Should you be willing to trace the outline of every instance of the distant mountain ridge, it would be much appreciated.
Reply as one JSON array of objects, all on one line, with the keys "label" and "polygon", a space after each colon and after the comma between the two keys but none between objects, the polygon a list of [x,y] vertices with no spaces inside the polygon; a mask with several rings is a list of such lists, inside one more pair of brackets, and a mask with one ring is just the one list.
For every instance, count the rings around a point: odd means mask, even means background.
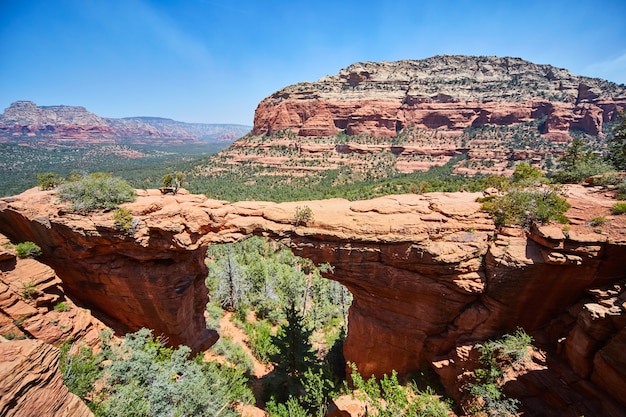
[{"label": "distant mountain ridge", "polygon": [[231,142],[249,132],[250,126],[231,124],[218,124],[186,123],[164,118],[150,117],[104,118],[88,111],[85,107],[60,105],[50,106],[37,106],[33,101],[18,101],[11,104],[0,116],[0,142],[9,142],[36,138],[49,142],[57,140],[65,142],[112,143],[148,143],[153,144],[207,142]]}]

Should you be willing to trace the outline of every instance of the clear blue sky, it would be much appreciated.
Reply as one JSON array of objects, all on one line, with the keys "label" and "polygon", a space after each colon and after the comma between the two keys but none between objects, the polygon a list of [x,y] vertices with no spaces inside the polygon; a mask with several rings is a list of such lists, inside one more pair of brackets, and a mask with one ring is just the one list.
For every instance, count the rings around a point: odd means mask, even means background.
[{"label": "clear blue sky", "polygon": [[575,74],[599,77],[626,84],[626,0],[451,1],[439,0],[358,1],[348,0],[231,1],[205,0],[170,1],[142,0],[0,0],[0,111],[16,100],[31,100],[40,105],[81,105],[104,117],[157,116],[192,122],[252,124],[254,111],[260,100],[285,86],[302,81],[315,81],[355,62],[426,58],[434,55],[454,54],[510,56],[569,69]]}]

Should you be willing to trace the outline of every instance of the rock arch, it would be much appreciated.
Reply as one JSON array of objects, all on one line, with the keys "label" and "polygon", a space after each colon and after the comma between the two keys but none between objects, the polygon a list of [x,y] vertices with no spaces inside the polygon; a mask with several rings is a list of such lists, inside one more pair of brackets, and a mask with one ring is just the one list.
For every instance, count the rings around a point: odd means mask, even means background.
[{"label": "rock arch", "polygon": [[[204,309],[207,301],[205,253],[207,245],[237,241],[253,235],[266,236],[289,245],[297,255],[334,265],[334,274],[326,276],[347,286],[354,296],[344,354],[366,374],[380,374],[395,369],[402,373],[421,368],[461,343],[482,340],[522,325],[528,330],[539,328],[573,304],[591,286],[626,278],[618,260],[626,254],[626,246],[598,235],[563,234],[558,227],[542,227],[527,235],[515,228],[496,235],[494,225],[475,200],[480,195],[469,193],[388,196],[374,200],[353,202],[340,199],[294,203],[242,202],[232,204],[189,194],[168,195],[142,190],[136,202],[124,205],[141,221],[132,235],[117,231],[110,212],[81,216],[67,213],[54,197],[54,192],[33,190],[0,201],[0,231],[16,241],[32,240],[43,248],[43,260],[55,269],[69,294],[99,312],[120,330],[133,330],[146,326],[168,337],[172,344],[186,344],[198,352],[214,343],[218,334],[205,328]],[[294,225],[296,206],[310,206],[314,218],[306,224]]]}]

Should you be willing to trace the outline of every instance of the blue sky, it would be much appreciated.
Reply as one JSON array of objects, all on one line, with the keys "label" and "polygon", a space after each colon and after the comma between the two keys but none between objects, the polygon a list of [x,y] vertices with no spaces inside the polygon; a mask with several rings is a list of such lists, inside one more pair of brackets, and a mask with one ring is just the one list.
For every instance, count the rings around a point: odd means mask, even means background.
[{"label": "blue sky", "polygon": [[626,0],[465,1],[427,0],[368,1],[338,0],[243,1],[193,0],[183,1],[129,0],[0,0],[0,110],[17,100],[31,100],[40,105],[80,105],[104,117],[157,116],[192,122],[252,124],[255,107],[262,99],[285,86],[302,81],[315,81],[355,62],[426,58],[435,55],[452,54],[512,56],[568,69],[576,74],[599,77],[626,84]]}]

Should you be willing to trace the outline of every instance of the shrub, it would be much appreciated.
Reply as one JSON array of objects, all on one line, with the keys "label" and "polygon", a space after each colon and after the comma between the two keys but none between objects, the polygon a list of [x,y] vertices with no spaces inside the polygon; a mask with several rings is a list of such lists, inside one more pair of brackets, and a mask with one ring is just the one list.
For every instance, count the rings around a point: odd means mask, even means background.
[{"label": "shrub", "polygon": [[491,188],[495,188],[501,191],[505,191],[509,189],[510,185],[510,181],[507,177],[500,175],[489,175],[483,179],[483,189]]},{"label": "shrub", "polygon": [[211,349],[215,354],[223,356],[226,360],[228,362],[245,371],[251,372],[254,368],[254,364],[252,359],[240,345],[232,341],[232,338],[226,337],[221,337],[216,344],[211,347]]},{"label": "shrub", "polygon": [[382,379],[378,380],[372,375],[367,381],[362,378],[354,364],[350,363],[349,365],[352,370],[351,377],[355,390],[362,401],[367,404],[367,408],[373,410],[372,414],[381,417],[410,416],[423,417],[445,417],[449,415],[447,405],[434,392],[431,388],[421,391],[412,383],[406,386],[399,385],[396,370],[389,376],[385,374]]},{"label": "shrub", "polygon": [[492,214],[496,225],[500,227],[506,225],[520,225],[526,227],[530,226],[534,222],[545,223],[554,220],[561,222],[568,222],[563,214],[569,209],[570,205],[558,192],[551,188],[543,188],[535,190],[515,190],[510,192],[503,196],[498,196],[483,200],[482,209]]},{"label": "shrub", "polygon": [[619,200],[626,200],[626,178],[619,183],[617,185],[616,190],[617,188],[616,198]]},{"label": "shrub", "polygon": [[131,233],[133,233],[137,223],[129,209],[118,207],[113,211],[113,219],[115,223],[117,228],[122,231]]},{"label": "shrub", "polygon": [[61,184],[63,180],[56,173],[49,172],[37,174],[38,185],[41,190],[50,190],[55,188]]},{"label": "shrub", "polygon": [[[104,344],[99,364],[103,368],[97,384],[99,392],[88,396],[92,401],[91,406],[97,416],[205,416],[233,417],[237,415],[235,409],[237,403],[250,403],[253,399],[252,393],[245,384],[245,378],[240,371],[212,362],[204,362],[200,356],[188,360],[191,350],[185,346],[180,346],[176,349],[165,346],[160,338],[154,338],[150,330],[142,329],[137,332],[126,335],[122,344],[116,345]],[[89,372],[83,377],[90,383]],[[84,384],[88,386],[82,392],[93,386]]]},{"label": "shrub", "polygon": [[612,163],[612,165],[621,170],[626,170],[626,111],[622,111],[619,115],[613,127],[613,137],[609,140],[608,145],[609,152],[607,156],[608,161]]},{"label": "shrub", "polygon": [[171,193],[176,194],[181,186],[185,176],[184,174],[179,172],[174,175],[168,173],[162,177],[162,184],[161,193]]},{"label": "shrub", "polygon": [[100,368],[100,359],[94,355],[91,349],[84,347],[79,350],[77,354],[70,354],[71,344],[65,342],[60,349],[60,355],[59,364],[64,383],[70,391],[81,398],[85,398],[87,394],[93,391],[95,384],[101,373]]},{"label": "shrub", "polygon": [[559,160],[561,168],[552,174],[552,179],[557,182],[562,183],[577,183],[595,175],[603,174],[613,170],[613,167],[599,158],[592,150],[590,150],[583,140],[577,138],[573,140],[563,155]]},{"label": "shrub", "polygon": [[26,299],[30,299],[34,298],[38,291],[34,282],[34,281],[30,280],[30,281],[22,283],[22,296]]},{"label": "shrub", "polygon": [[301,225],[305,225],[313,220],[313,213],[311,208],[307,206],[297,206],[295,210],[294,217],[294,222],[296,226]]},{"label": "shrub", "polygon": [[540,179],[544,178],[543,172],[537,168],[523,162],[517,165],[514,172],[511,176],[511,182],[516,183],[531,184],[535,182]]},{"label": "shrub", "polygon": [[528,359],[529,349],[532,345],[532,337],[519,327],[513,335],[507,334],[500,339],[486,342],[482,345],[477,345],[481,353],[480,359],[481,367],[476,370],[476,382],[467,386],[469,393],[475,398],[482,398],[482,403],[477,401],[469,411],[473,413],[482,412],[489,416],[503,416],[516,415],[519,402],[515,399],[505,397],[501,389],[502,377],[504,373],[503,364],[520,363]]},{"label": "shrub", "polygon": [[70,306],[66,303],[64,302],[60,302],[54,306],[54,310],[60,312],[66,312],[70,310]]},{"label": "shrub", "polygon": [[607,220],[604,216],[598,216],[593,218],[592,218],[589,224],[591,226],[599,226],[604,224],[608,221]]},{"label": "shrub", "polygon": [[35,257],[39,256],[42,252],[40,247],[36,244],[29,241],[18,243],[15,247],[17,256],[20,258]]},{"label": "shrub", "polygon": [[95,173],[86,176],[76,181],[66,183],[59,187],[58,196],[61,201],[72,201],[72,210],[80,213],[84,213],[100,209],[112,209],[122,203],[134,201],[136,194],[134,189],[123,179],[102,173]]},{"label": "shrub", "polygon": [[271,326],[267,320],[262,320],[255,323],[246,323],[244,328],[249,340],[249,345],[255,356],[260,362],[269,363],[272,356],[278,352],[272,341],[272,337]]},{"label": "shrub", "polygon": [[626,213],[626,203],[617,203],[612,207],[611,212],[616,215],[620,215]]}]

